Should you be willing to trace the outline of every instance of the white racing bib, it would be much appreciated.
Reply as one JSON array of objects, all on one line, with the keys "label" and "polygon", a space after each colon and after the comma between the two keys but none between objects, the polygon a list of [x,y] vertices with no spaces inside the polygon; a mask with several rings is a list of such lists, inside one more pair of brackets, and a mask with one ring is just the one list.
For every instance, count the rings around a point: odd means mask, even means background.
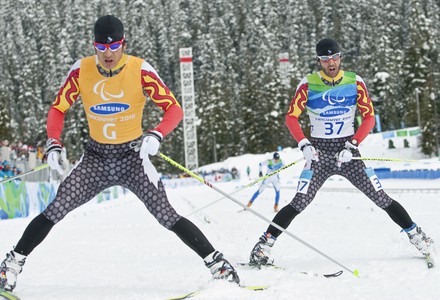
[{"label": "white racing bib", "polygon": [[336,138],[350,136],[354,134],[354,128],[355,106],[350,109],[344,108],[344,111],[348,110],[342,114],[335,117],[325,117],[309,113],[310,120],[311,126],[311,136],[318,138]]},{"label": "white racing bib", "polygon": [[307,170],[303,170],[298,181],[297,191],[298,193],[307,194],[308,189],[310,185],[310,181],[311,181],[313,174],[313,170],[305,169]]},{"label": "white racing bib", "polygon": [[327,86],[317,73],[313,74],[307,76],[308,88],[308,98],[306,106],[311,125],[311,137],[330,139],[349,136],[354,134],[354,122],[357,105],[357,97],[356,74],[349,72],[345,72],[341,82],[334,86]]}]

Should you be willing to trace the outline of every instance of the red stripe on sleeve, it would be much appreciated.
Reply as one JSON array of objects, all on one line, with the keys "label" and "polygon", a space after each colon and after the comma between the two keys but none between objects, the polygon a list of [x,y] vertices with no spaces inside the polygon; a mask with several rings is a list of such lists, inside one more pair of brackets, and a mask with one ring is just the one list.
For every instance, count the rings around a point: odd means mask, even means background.
[{"label": "red stripe on sleeve", "polygon": [[177,105],[172,105],[165,111],[162,120],[159,124],[154,130],[156,130],[162,133],[163,137],[164,137],[170,133],[171,131],[175,129],[183,118],[183,111],[181,107]]},{"label": "red stripe on sleeve", "polygon": [[357,140],[359,144],[363,141],[373,128],[375,125],[374,108],[371,100],[369,96],[368,91],[365,84],[361,79],[357,83],[357,106],[359,110],[360,114],[362,118],[362,123],[352,138]]},{"label": "red stripe on sleeve", "polygon": [[298,118],[295,117],[290,115],[286,115],[285,119],[285,123],[294,139],[298,142],[305,138],[305,136],[303,132],[299,123]]},{"label": "red stripe on sleeve", "polygon": [[57,109],[53,107],[52,106],[49,110],[48,114],[46,130],[47,130],[47,137],[55,139],[60,140],[62,131],[63,130],[65,114]]},{"label": "red stripe on sleeve", "polygon": [[355,138],[358,142],[359,145],[367,136],[373,128],[375,125],[375,119],[374,115],[370,115],[364,118],[363,118],[361,126],[358,129],[353,137],[354,140]]}]

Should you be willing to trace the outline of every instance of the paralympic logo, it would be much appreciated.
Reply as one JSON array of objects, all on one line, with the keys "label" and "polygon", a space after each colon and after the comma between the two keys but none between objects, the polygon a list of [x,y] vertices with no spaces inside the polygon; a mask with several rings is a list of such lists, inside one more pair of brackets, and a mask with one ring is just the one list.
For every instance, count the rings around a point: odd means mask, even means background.
[{"label": "paralympic logo", "polygon": [[105,91],[105,81],[108,79],[104,79],[96,83],[93,89],[93,92],[101,97],[102,100],[107,101],[113,98],[121,98],[124,96],[124,92],[122,89],[121,92],[118,94],[112,94]]},{"label": "paralympic logo", "polygon": [[330,90],[327,91],[326,90],[322,96],[322,100],[327,102],[331,105],[334,105],[338,103],[342,103],[346,100],[345,96],[339,99],[336,95],[336,97],[332,97],[332,96],[330,92],[332,91]]}]

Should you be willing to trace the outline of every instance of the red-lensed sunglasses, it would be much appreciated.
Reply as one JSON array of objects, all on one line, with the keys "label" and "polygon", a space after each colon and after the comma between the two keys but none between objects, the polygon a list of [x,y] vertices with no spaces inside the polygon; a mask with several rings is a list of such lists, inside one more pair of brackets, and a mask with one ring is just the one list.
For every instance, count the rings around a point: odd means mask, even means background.
[{"label": "red-lensed sunglasses", "polygon": [[339,52],[332,55],[329,55],[317,56],[320,61],[327,62],[331,60],[336,60],[340,58],[341,57],[341,53]]},{"label": "red-lensed sunglasses", "polygon": [[121,48],[125,40],[124,38],[120,40],[109,44],[105,44],[96,42],[94,42],[94,46],[97,51],[104,52],[108,49],[109,49],[114,52]]}]

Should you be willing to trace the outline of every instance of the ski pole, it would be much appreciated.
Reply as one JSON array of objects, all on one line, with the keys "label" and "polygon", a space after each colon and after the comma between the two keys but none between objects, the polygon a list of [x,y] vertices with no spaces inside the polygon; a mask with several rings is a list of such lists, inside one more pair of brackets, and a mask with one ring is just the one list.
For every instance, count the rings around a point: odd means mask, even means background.
[{"label": "ski pole", "polygon": [[28,171],[24,172],[12,177],[10,177],[4,180],[0,181],[0,184],[2,184],[18,178],[28,175],[35,172],[39,171],[48,167],[48,164],[44,164]]},{"label": "ski pole", "polygon": [[373,161],[380,161],[399,162],[410,162],[427,163],[440,163],[440,161],[425,161],[409,159],[405,159],[389,158],[381,158],[363,157],[354,157],[351,159],[356,160],[363,160],[368,161],[366,160]]},{"label": "ski pole", "polygon": [[162,153],[159,153],[160,157],[172,165],[183,171],[199,181],[213,189],[242,207],[268,223],[281,231],[304,245],[319,254],[331,261],[337,265],[348,271],[355,276],[359,277],[359,269],[352,270],[337,261],[319,250],[275,223],[266,218],[259,213],[243,204],[242,203],[213,185],[205,180],[201,177],[178,163]]},{"label": "ski pole", "polygon": [[[229,194],[229,196],[230,196],[239,192],[258,183],[259,182],[284,170],[298,163],[304,159],[302,158],[299,159],[286,165],[279,169],[264,176],[260,177],[256,180]],[[185,216],[186,217],[188,217],[208,207],[217,203],[225,198],[226,197],[222,197],[208,204],[197,209]]]}]

